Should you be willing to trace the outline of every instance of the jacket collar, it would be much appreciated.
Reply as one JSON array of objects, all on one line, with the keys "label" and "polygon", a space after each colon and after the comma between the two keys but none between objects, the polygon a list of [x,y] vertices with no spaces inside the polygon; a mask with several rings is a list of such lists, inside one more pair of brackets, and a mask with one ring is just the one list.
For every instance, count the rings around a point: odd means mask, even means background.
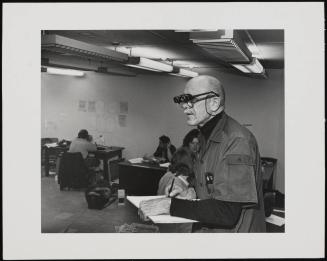
[{"label": "jacket collar", "polygon": [[222,140],[223,135],[223,130],[225,126],[227,118],[227,116],[225,112],[224,111],[220,113],[221,117],[211,133],[209,139],[210,140],[217,142],[221,142]]},{"label": "jacket collar", "polygon": [[222,139],[222,131],[224,127],[226,120],[227,115],[226,115],[224,111],[220,113],[207,122],[204,126],[199,128],[201,132],[202,135],[206,141],[211,140],[218,142],[220,142]]},{"label": "jacket collar", "polygon": [[227,118],[227,114],[226,116],[225,112],[222,112],[218,115],[220,116],[217,121],[210,133],[208,138],[207,140],[201,132],[201,135],[199,136],[200,140],[201,147],[200,152],[200,159],[202,160],[207,151],[209,147],[210,142],[209,141],[217,142],[221,142],[223,137],[223,130],[225,126]]}]

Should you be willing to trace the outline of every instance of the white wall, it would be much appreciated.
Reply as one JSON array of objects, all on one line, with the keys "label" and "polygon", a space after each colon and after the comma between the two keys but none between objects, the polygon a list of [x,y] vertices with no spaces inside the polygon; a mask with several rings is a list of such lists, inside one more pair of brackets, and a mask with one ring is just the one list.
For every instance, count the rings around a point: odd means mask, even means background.
[{"label": "white wall", "polygon": [[[59,76],[42,73],[42,137],[54,136],[59,138],[72,139],[76,136],[79,129],[86,128],[93,136],[97,136],[101,133],[95,130],[91,120],[95,113],[83,112],[78,111],[78,100],[95,101],[104,101],[106,112],[110,105],[116,105],[115,115],[119,114],[119,101],[128,102],[129,108],[127,119],[127,127],[119,127],[117,124],[111,132],[103,133],[108,144],[122,146],[126,148],[123,152],[123,156],[127,158],[142,156],[146,153],[153,153],[157,145],[158,137],[163,134],[169,135],[174,145],[180,146],[183,138],[187,131],[191,129],[186,123],[186,119],[182,112],[172,99],[175,95],[182,93],[186,82],[184,78],[169,76],[142,76],[132,77],[114,76],[89,72],[82,78],[63,76]],[[278,161],[276,188],[284,193],[284,81],[283,70],[270,70],[268,80],[254,79],[233,74],[213,72],[209,73],[218,77],[224,83],[227,98],[226,102],[227,106],[226,111],[241,123],[247,123],[252,124],[251,130],[257,138],[260,150],[262,156],[276,157]],[[49,125],[52,121],[56,125]]]}]

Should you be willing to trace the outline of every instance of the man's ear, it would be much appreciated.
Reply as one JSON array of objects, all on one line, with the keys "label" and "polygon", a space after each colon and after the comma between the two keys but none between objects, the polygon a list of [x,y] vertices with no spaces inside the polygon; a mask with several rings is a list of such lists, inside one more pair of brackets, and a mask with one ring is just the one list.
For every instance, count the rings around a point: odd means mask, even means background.
[{"label": "man's ear", "polygon": [[220,106],[220,97],[212,97],[210,102],[211,110],[214,112],[218,110]]}]

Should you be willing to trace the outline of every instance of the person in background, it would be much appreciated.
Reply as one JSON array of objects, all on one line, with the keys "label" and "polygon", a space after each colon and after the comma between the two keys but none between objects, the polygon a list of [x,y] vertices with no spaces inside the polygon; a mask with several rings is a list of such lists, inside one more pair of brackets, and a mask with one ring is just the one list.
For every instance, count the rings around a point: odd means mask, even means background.
[{"label": "person in background", "polygon": [[[192,185],[192,181],[194,177],[193,168],[193,162],[192,153],[189,148],[185,147],[181,147],[174,153],[168,170],[165,174],[159,181],[157,195],[165,195],[169,197],[173,197],[187,199],[191,200],[196,198],[196,194],[193,186]],[[192,223],[170,224],[170,230],[176,233],[188,233],[192,231]]]},{"label": "person in background", "polygon": [[73,140],[70,145],[68,152],[77,153],[75,152],[80,152],[88,167],[98,167],[100,163],[98,159],[89,156],[89,152],[95,151],[97,150],[97,146],[92,141],[93,139],[86,129],[79,130],[78,137]]},{"label": "person in background", "polygon": [[[175,197],[179,198],[180,197],[185,198],[186,196],[190,199],[196,198],[196,196],[194,188],[190,186],[191,181],[194,176],[193,171],[193,161],[191,151],[185,147],[181,147],[174,153],[171,162],[171,164],[168,169],[167,174],[166,172],[159,181],[157,195],[165,195],[171,197]],[[173,185],[178,185],[174,187],[178,187],[178,190],[168,191],[175,186]]]},{"label": "person in background", "polygon": [[187,133],[183,140],[183,147],[189,148],[192,153],[192,156],[195,161],[199,151],[199,136],[200,132],[199,129],[193,129]]},{"label": "person in background", "polygon": [[172,158],[172,156],[175,152],[176,151],[176,147],[175,146],[171,144],[170,139],[168,136],[162,135],[163,136],[159,137],[159,144],[156,150],[153,155],[162,163],[166,162],[170,162]]},{"label": "person in background", "polygon": [[174,98],[175,102],[179,104],[187,116],[188,125],[200,127],[200,148],[199,157],[194,164],[195,182],[195,189],[198,201],[169,197],[144,201],[140,203],[139,213],[142,218],[149,216],[164,214],[192,219],[200,222],[193,226],[193,232],[215,232],[219,233],[234,232],[266,232],[262,183],[262,177],[260,165],[260,157],[256,139],[250,131],[225,113],[225,91],[220,81],[212,76],[202,75],[191,79],[187,83],[183,94]]}]

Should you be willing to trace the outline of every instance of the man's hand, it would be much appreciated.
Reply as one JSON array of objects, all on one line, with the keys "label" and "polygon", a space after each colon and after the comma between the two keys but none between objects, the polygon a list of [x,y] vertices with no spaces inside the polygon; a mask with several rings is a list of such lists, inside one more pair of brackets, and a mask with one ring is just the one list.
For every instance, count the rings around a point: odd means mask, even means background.
[{"label": "man's hand", "polygon": [[155,199],[143,201],[140,202],[140,205],[138,213],[142,220],[148,220],[148,216],[152,216],[164,214],[168,214],[170,213],[170,209],[171,199],[169,198],[158,198],[160,199]]}]

